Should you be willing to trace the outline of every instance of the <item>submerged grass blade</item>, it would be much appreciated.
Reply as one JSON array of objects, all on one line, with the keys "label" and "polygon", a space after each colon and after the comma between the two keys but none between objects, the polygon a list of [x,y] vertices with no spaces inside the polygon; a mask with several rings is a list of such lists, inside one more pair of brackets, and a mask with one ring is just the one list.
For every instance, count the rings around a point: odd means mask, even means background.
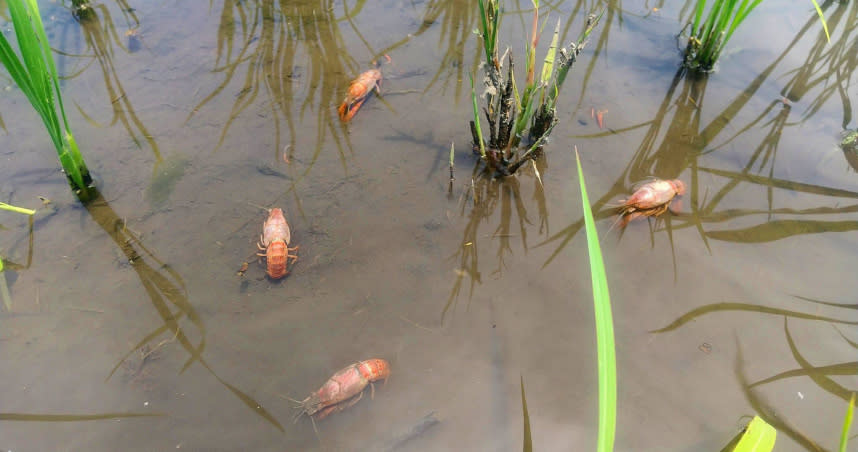
[{"label": "submerged grass blade", "polygon": [[[2,258],[0,256],[0,298],[2,300],[7,312],[11,311],[12,308],[11,303],[11,298],[4,272],[4,266]],[[0,210],[4,210],[29,215],[31,218],[31,228],[32,226],[32,217],[35,213],[35,210],[23,208],[0,202]]]},{"label": "submerged grass blade", "polygon": [[614,333],[611,306],[606,274],[599,243],[599,239],[588,197],[579,155],[576,147],[576,159],[584,214],[585,226],[591,273],[595,317],[596,321],[598,367],[599,419],[597,452],[612,452],[614,443],[616,426],[616,363]]},{"label": "submerged grass blade", "polygon": [[11,297],[6,280],[4,271],[4,267],[2,257],[0,257],[0,298],[2,298],[3,303],[7,312],[10,312],[12,308],[11,305]]},{"label": "submerged grass blade", "polygon": [[853,417],[854,412],[855,400],[855,393],[852,393],[848,408],[844,419],[844,423],[842,429],[839,450],[841,452],[846,452],[850,429]]},{"label": "submerged grass blade", "polygon": [[84,421],[113,420],[126,418],[147,417],[154,417],[167,416],[163,413],[145,413],[123,412],[109,413],[87,414],[44,414],[22,413],[5,413],[0,413],[0,421],[15,421],[38,422],[75,422]]},{"label": "submerged grass blade", "polygon": [[523,452],[532,452],[533,449],[532,444],[531,428],[530,423],[526,400],[523,380],[523,376],[521,376],[521,396],[522,400],[523,422]]}]

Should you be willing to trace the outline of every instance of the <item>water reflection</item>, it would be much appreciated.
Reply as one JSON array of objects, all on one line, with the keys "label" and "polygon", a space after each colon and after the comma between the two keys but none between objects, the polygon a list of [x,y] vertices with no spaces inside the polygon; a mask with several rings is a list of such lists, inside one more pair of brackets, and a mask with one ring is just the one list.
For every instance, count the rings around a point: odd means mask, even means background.
[{"label": "water reflection", "polygon": [[[785,336],[793,357],[800,368],[795,370],[785,371],[764,379],[755,382],[748,385],[749,389],[783,379],[801,376],[807,376],[825,391],[842,399],[847,402],[850,400],[853,391],[831,379],[831,375],[858,375],[858,361],[854,361],[824,366],[813,366],[800,352],[789,330],[787,317],[784,321]],[[846,341],[855,348],[854,343],[844,336],[840,336]]]},{"label": "water reflection", "polygon": [[[810,29],[818,25],[818,17],[811,12],[804,26],[781,54],[720,112],[705,116],[714,118],[708,123],[702,122],[708,76],[689,74],[682,68],[677,71],[652,119],[642,123],[583,137],[594,138],[626,133],[644,127],[648,128],[631,160],[609,190],[592,205],[598,219],[610,216],[612,201],[629,192],[632,183],[654,176],[672,180],[688,170],[690,207],[691,212],[677,217],[660,230],[670,235],[674,229],[694,228],[710,252],[709,239],[748,243],[767,242],[804,234],[858,230],[857,221],[823,220],[818,217],[834,217],[855,211],[855,205],[798,209],[774,208],[777,189],[822,196],[819,203],[827,206],[835,202],[834,198],[858,199],[858,193],[828,186],[809,184],[773,177],[779,141],[785,129],[800,124],[814,114],[835,93],[844,92],[856,66],[854,52],[845,52],[854,41],[854,30],[840,25],[855,25],[857,6],[843,4],[835,8],[836,21],[829,24],[835,39],[830,49],[826,45],[825,35],[817,36],[812,51],[803,65],[787,73],[792,77],[785,83],[783,98],[772,100],[766,108],[746,124],[739,125],[735,134],[721,138],[728,127]],[[755,128],[765,128],[766,132],[739,172],[701,166],[699,158],[724,148],[738,137]],[[724,201],[742,183],[764,190],[767,209],[719,209]],[[583,226],[583,218],[564,228],[540,245],[556,242],[556,248],[545,264],[550,263]],[[815,96],[799,121],[790,121],[792,104],[811,91]],[[735,229],[716,229],[715,224],[742,217],[762,217],[757,224]],[[722,177],[722,185],[712,195],[698,183],[701,172]],[[776,215],[814,216],[810,218],[771,220]],[[840,96],[845,111],[851,109],[848,96]],[[816,90],[824,82],[832,85]],[[828,2],[823,7],[830,8],[834,2]]]},{"label": "water reflection", "polygon": [[737,353],[735,367],[735,373],[738,381],[747,400],[756,413],[779,432],[785,434],[809,451],[816,452],[828,452],[806,435],[802,433],[790,423],[782,413],[774,409],[769,403],[765,401],[761,395],[752,390],[748,380],[744,373],[742,349],[737,338]]},{"label": "water reflection", "polygon": [[[308,110],[316,112],[317,129],[316,144],[307,171],[317,159],[329,133],[336,146],[345,170],[345,148],[352,149],[349,139],[333,108],[345,92],[348,82],[343,75],[360,72],[361,65],[344,51],[346,47],[334,11],[334,1],[310,2],[278,2],[271,0],[250,1],[226,0],[223,4],[217,39],[217,51],[214,72],[224,74],[224,80],[197,104],[187,118],[187,122],[230,87],[238,70],[245,69],[244,80],[238,88],[232,108],[224,125],[215,151],[221,146],[230,128],[240,114],[253,104],[261,92],[267,97],[266,107],[273,120],[275,135],[274,159],[279,161],[281,145],[281,116],[285,118],[288,129],[288,145],[290,161],[296,149],[296,120],[294,116],[293,99],[300,99],[295,92],[295,84],[300,83],[305,89],[303,102],[299,108],[301,118]],[[346,16],[357,14],[359,7]]]},{"label": "water reflection", "polygon": [[[785,433],[808,450],[817,451],[826,450],[788,423],[785,413],[777,412],[768,404],[764,402],[754,389],[781,380],[797,377],[807,377],[821,389],[848,402],[855,389],[850,389],[835,381],[831,376],[847,376],[858,375],[858,361],[853,361],[821,366],[814,366],[804,357],[789,330],[789,318],[827,322],[833,324],[858,325],[858,322],[842,320],[843,316],[825,317],[796,311],[744,303],[717,303],[699,307],[684,314],[665,327],[650,332],[663,333],[672,331],[701,316],[716,312],[737,311],[754,312],[772,315],[783,316],[785,340],[799,368],[782,372],[750,383],[742,371],[742,350],[737,340],[737,354],[736,374],[746,396],[758,414],[770,424],[779,430]],[[834,303],[796,295],[796,298],[812,304],[822,305],[842,309],[857,310],[858,305]],[[841,338],[853,348],[858,348],[858,343],[851,340],[838,329]]]},{"label": "water reflection", "polygon": [[[124,356],[120,359],[106,378],[110,379],[123,363],[135,353],[139,353],[151,343],[166,333],[171,338],[179,343],[189,356],[179,373],[184,373],[194,362],[199,362],[216,380],[244,403],[247,407],[280,430],[284,431],[283,427],[262,405],[242,391],[219,377],[204,359],[203,354],[206,344],[206,327],[198,313],[189,300],[183,279],[175,270],[158,259],[140,240],[134,233],[125,227],[125,223],[99,194],[94,200],[85,206],[95,222],[100,226],[117,245],[138,276],[153,306],[164,323],[145,336]],[[189,331],[187,325],[182,325],[184,317],[188,320],[194,331]],[[191,336],[198,337],[197,342],[191,341]]]},{"label": "water reflection", "polygon": [[[464,79],[465,71],[475,72],[479,61],[479,53],[475,51],[475,56],[472,62],[466,66],[464,60],[464,49],[469,40],[474,39],[473,30],[477,28],[478,9],[472,4],[467,2],[444,0],[427,1],[424,11],[422,20],[417,30],[413,33],[414,37],[421,35],[439,23],[441,27],[438,46],[443,50],[437,69],[423,91],[425,94],[440,81],[444,94],[452,82],[455,91],[455,99],[460,99],[463,84],[459,82]],[[410,36],[400,42],[404,44]],[[383,51],[389,52],[393,46]]]},{"label": "water reflection", "polygon": [[[546,158],[544,155],[532,161],[532,171],[522,171],[523,175],[498,179],[485,175],[480,169],[480,161],[475,165],[471,177],[471,184],[467,185],[462,195],[460,205],[460,215],[468,218],[458,249],[449,259],[458,261],[457,275],[450,294],[441,314],[442,323],[446,314],[455,304],[467,278],[469,282],[469,300],[472,296],[476,285],[482,283],[482,273],[479,266],[479,248],[486,239],[497,242],[497,249],[496,253],[497,265],[489,275],[495,278],[499,278],[507,266],[505,262],[507,255],[512,254],[512,241],[520,242],[526,254],[528,247],[527,232],[533,223],[528,215],[527,204],[521,185],[525,181],[532,185],[531,196],[536,205],[538,221],[537,235],[548,234],[548,211],[541,176],[547,168]],[[497,222],[493,231],[480,235],[480,226],[485,223],[491,224]],[[499,218],[494,219],[496,212]]]},{"label": "water reflection", "polygon": [[[161,155],[157,142],[137,114],[117,72],[114,63],[114,52],[116,47],[128,53],[133,52],[123,42],[109,9],[103,4],[96,4],[89,9],[85,18],[81,18],[79,25],[86,47],[80,55],[59,51],[55,52],[72,60],[81,60],[85,62],[81,68],[62,78],[67,79],[75,78],[87,70],[93,63],[97,63],[101,71],[107,96],[105,100],[109,103],[112,116],[106,124],[100,123],[75,102],[75,105],[82,116],[95,127],[109,127],[120,122],[137,147],[142,148],[144,140],[153,152],[157,163],[161,161]],[[117,1],[117,5],[120,9],[125,26],[129,30],[135,30],[141,25],[132,8],[123,1]],[[59,32],[63,36],[62,43],[68,38],[70,24],[66,24]],[[64,59],[60,59],[60,65],[66,65]],[[123,30],[122,37],[126,36]]]}]

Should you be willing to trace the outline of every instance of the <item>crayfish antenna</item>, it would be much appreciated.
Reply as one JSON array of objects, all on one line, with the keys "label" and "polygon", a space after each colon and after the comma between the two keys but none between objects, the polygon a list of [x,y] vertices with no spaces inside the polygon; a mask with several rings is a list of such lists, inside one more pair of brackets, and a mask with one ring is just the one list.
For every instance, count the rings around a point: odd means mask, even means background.
[{"label": "crayfish antenna", "polygon": [[316,436],[320,443],[321,445],[321,440],[318,435],[319,432],[318,431],[315,422],[314,418],[311,416],[309,416],[314,430]]},{"label": "crayfish antenna", "polygon": [[[623,220],[624,216],[621,212],[620,214],[618,214],[616,219],[611,223],[611,225],[607,231],[605,231],[605,232],[600,240],[600,244],[607,236],[617,225],[619,223]],[[625,226],[625,224],[622,225]]]},{"label": "crayfish antenna", "polygon": [[300,418],[304,415],[304,409],[300,410],[293,416],[293,424],[296,424]]}]

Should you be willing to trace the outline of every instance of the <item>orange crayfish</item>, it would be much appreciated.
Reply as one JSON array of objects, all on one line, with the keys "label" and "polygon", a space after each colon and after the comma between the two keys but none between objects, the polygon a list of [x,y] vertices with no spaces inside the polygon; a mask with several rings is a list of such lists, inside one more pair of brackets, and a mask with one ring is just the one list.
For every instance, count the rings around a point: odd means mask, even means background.
[{"label": "orange crayfish", "polygon": [[[315,420],[320,420],[335,412],[341,411],[357,403],[362,397],[364,389],[376,381],[382,379],[386,382],[390,374],[389,363],[383,359],[370,359],[352,364],[337,372],[318,390],[302,401],[298,402],[299,413],[295,417],[295,422],[303,415],[311,416]],[[371,386],[373,397],[374,395],[374,386]]]},{"label": "orange crayfish", "polygon": [[281,278],[288,274],[287,267],[288,258],[293,258],[293,263],[298,260],[298,256],[288,253],[297,251],[298,247],[292,248],[288,247],[291,239],[291,231],[280,208],[271,208],[268,219],[264,222],[263,229],[263,233],[260,238],[260,242],[257,246],[261,250],[266,252],[257,255],[266,257],[267,265],[267,273],[270,278],[275,279]]},{"label": "orange crayfish", "polygon": [[349,122],[354,116],[362,105],[373,91],[379,92],[382,79],[382,73],[377,67],[364,72],[356,79],[351,82],[345,99],[338,109],[339,116],[342,122]]},{"label": "orange crayfish", "polygon": [[639,217],[647,217],[660,215],[667,211],[671,202],[678,195],[683,195],[686,188],[684,183],[680,180],[666,180],[656,179],[642,185],[634,191],[631,197],[620,201],[619,213],[621,217],[621,225],[625,226],[632,220]]}]

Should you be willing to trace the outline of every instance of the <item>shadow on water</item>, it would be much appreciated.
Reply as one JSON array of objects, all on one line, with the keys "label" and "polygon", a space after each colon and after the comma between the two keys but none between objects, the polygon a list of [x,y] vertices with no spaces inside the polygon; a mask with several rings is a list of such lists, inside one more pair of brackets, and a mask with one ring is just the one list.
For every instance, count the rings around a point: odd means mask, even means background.
[{"label": "shadow on water", "polygon": [[[777,429],[785,433],[808,450],[813,451],[828,451],[797,429],[791,426],[782,412],[777,412],[754,393],[753,389],[782,379],[797,377],[808,377],[819,387],[829,393],[842,399],[848,403],[857,389],[849,389],[833,380],[830,376],[851,376],[858,375],[858,361],[848,362],[823,366],[814,366],[802,355],[790,332],[788,324],[788,317],[784,317],[784,334],[792,355],[800,369],[782,372],[773,376],[754,382],[749,382],[742,371],[742,357],[741,348],[737,342],[738,352],[737,356],[736,373],[748,401],[763,418]],[[838,329],[841,338],[854,348],[858,348],[858,343],[849,339]],[[840,305],[853,309],[857,309],[858,305]],[[832,305],[832,303],[819,302],[825,304]]]},{"label": "shadow on water", "polygon": [[[548,234],[548,211],[540,175],[547,169],[546,157],[544,155],[532,161],[533,173],[526,176],[513,176],[502,179],[496,179],[485,175],[479,161],[475,164],[471,177],[471,184],[467,185],[460,199],[460,215],[469,218],[457,251],[447,259],[458,260],[457,275],[451,292],[441,314],[442,321],[449,310],[453,307],[463,287],[466,275],[469,281],[469,300],[473,295],[476,284],[482,284],[482,274],[479,268],[479,245],[484,237],[497,242],[497,266],[490,274],[494,277],[500,277],[506,268],[505,259],[512,251],[512,239],[518,236],[525,254],[528,250],[527,227],[534,224],[528,216],[526,201],[523,197],[521,187],[522,181],[526,180],[533,184],[532,198],[536,203],[538,219],[538,235]],[[480,235],[480,226],[485,223],[493,223],[496,211],[499,216],[495,229],[489,235]],[[514,215],[517,223],[517,229],[513,230],[513,219]]]},{"label": "shadow on water", "polygon": [[[131,231],[126,228],[124,222],[100,195],[95,200],[86,205],[86,209],[95,221],[117,245],[138,276],[153,306],[161,318],[163,324],[144,337],[124,356],[120,359],[108,375],[107,379],[111,378],[123,362],[135,352],[139,352],[150,343],[166,333],[180,344],[189,356],[179,373],[183,373],[195,362],[199,362],[216,380],[230,391],[254,412],[272,424],[280,431],[284,431],[280,423],[257,402],[239,389],[220,378],[203,358],[206,342],[206,329],[202,320],[188,298],[184,283],[180,275],[168,265],[159,260]],[[187,318],[196,331],[198,343],[194,344],[189,336],[188,328],[180,323],[183,318]]]},{"label": "shadow on water", "polygon": [[[855,212],[858,204],[841,207],[820,207],[804,209],[774,208],[775,193],[779,190],[823,196],[821,203],[830,204],[837,198],[858,199],[858,192],[776,178],[774,171],[780,137],[786,128],[799,125],[819,110],[819,106],[838,92],[845,112],[851,110],[851,103],[845,93],[856,65],[854,52],[845,51],[853,46],[858,5],[825,2],[824,10],[835,6],[829,26],[834,40],[829,46],[824,35],[817,36],[807,59],[801,66],[786,73],[792,77],[784,85],[783,98],[774,100],[758,115],[732,135],[713,145],[786,57],[811,29],[818,25],[818,17],[813,13],[784,51],[707,124],[701,123],[708,76],[690,73],[681,68],[676,73],[652,120],[579,138],[598,138],[630,132],[646,126],[647,131],[630,162],[611,188],[592,205],[598,219],[610,216],[613,209],[610,203],[630,192],[632,184],[653,176],[665,179],[677,178],[685,171],[690,172],[689,194],[691,212],[677,216],[663,228],[672,244],[671,234],[674,229],[695,228],[704,244],[711,253],[709,239],[745,243],[767,242],[805,234],[858,230],[858,221],[831,221],[819,219]],[[751,153],[741,171],[731,171],[699,165],[699,158],[723,148],[744,133],[756,127],[767,131],[762,140]],[[718,209],[724,198],[741,184],[755,186],[765,191],[766,209]],[[550,264],[583,226],[583,217],[553,235],[538,246],[557,242],[557,246],[544,265]],[[799,120],[791,122],[792,103],[798,101],[815,87],[828,83],[817,93]],[[758,224],[746,228],[713,230],[713,225],[738,218],[764,216]],[[713,194],[701,190],[699,178],[701,172],[725,179],[723,185]],[[802,218],[773,220],[774,215],[794,215]],[[851,121],[851,113],[844,113],[844,125]]]},{"label": "shadow on water", "polygon": [[[120,121],[129,136],[138,148],[142,148],[144,140],[153,152],[157,165],[162,159],[157,142],[137,114],[125,89],[117,73],[114,63],[114,53],[117,48],[127,53],[133,53],[133,37],[140,23],[132,8],[123,1],[116,1],[121,12],[128,32],[123,32],[121,38],[109,9],[103,4],[94,5],[86,16],[79,21],[66,24],[60,32],[62,41],[69,39],[69,33],[77,33],[78,24],[86,46],[82,54],[73,54],[55,50],[56,53],[74,61],[79,60],[84,61],[82,67],[61,78],[72,79],[83,73],[96,62],[101,71],[107,96],[113,115],[107,122],[99,122],[90,115],[75,101],[75,106],[86,121],[98,128],[110,127]],[[123,42],[123,38],[129,38],[127,47]],[[72,24],[76,29],[71,29]]]},{"label": "shadow on water", "polygon": [[[858,325],[858,322],[843,320],[837,317],[825,317],[801,312],[746,303],[715,303],[694,309],[684,314],[665,327],[650,332],[653,333],[665,333],[675,330],[691,321],[707,314],[718,312],[741,311],[783,316],[784,320],[784,335],[792,355],[800,368],[781,372],[754,382],[749,382],[742,369],[742,350],[737,337],[737,350],[736,375],[750,404],[761,417],[777,429],[787,435],[810,451],[827,451],[790,424],[784,413],[773,408],[754,392],[754,389],[777,381],[797,377],[807,377],[821,389],[848,402],[855,389],[849,389],[832,379],[831,376],[858,376],[858,361],[854,361],[822,366],[814,366],[804,357],[789,330],[788,323],[789,318],[805,320],[821,321],[833,324]],[[850,310],[858,310],[858,304],[840,304],[799,296],[794,297],[809,303]],[[858,348],[858,344],[836,329],[841,338],[853,348]]]},{"label": "shadow on water", "polygon": [[[145,350],[154,350],[166,343],[177,341],[189,356],[179,372],[183,374],[194,362],[199,362],[216,380],[233,394],[252,411],[283,432],[283,427],[260,403],[233,385],[219,377],[203,357],[206,344],[206,327],[194,306],[190,303],[182,277],[167,264],[158,259],[140,240],[134,233],[125,227],[125,223],[101,195],[97,194],[94,200],[84,206],[93,219],[117,245],[138,276],[153,306],[159,315],[163,323],[144,337],[120,359],[107,376],[106,380],[110,379],[123,364],[136,353],[143,354]],[[56,422],[82,421],[166,415],[162,413],[122,413],[64,414],[0,413],[0,420]],[[8,262],[9,267],[18,270],[28,268],[32,259],[33,239],[33,218],[30,217],[29,249],[26,264],[21,265]],[[187,319],[198,337],[197,344],[193,341],[187,325],[183,325],[182,319]],[[165,334],[170,338],[150,348],[149,344]]]}]

